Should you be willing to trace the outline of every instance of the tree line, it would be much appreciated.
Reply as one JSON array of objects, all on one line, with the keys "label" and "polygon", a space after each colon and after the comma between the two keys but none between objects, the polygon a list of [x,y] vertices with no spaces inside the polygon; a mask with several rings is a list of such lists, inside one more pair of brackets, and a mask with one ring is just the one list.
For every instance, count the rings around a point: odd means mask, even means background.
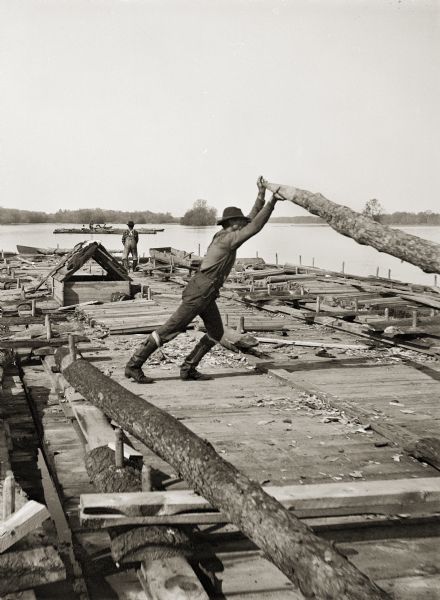
[{"label": "tree line", "polygon": [[125,223],[129,220],[133,220],[136,224],[147,224],[172,223],[179,222],[179,219],[172,216],[170,212],[162,213],[156,213],[149,211],[116,211],[97,208],[93,209],[59,210],[54,213],[50,213],[7,208],[0,207],[0,224],[25,223],[79,223],[87,225],[91,222],[96,223]]},{"label": "tree line", "polygon": [[[155,224],[178,223],[189,226],[211,226],[215,224],[217,219],[217,212],[215,208],[209,206],[206,200],[198,199],[193,205],[180,219],[168,212],[164,213],[157,213],[150,211],[117,211],[97,208],[93,209],[59,210],[55,213],[50,213],[7,208],[0,207],[0,224],[65,223],[74,223],[87,225],[91,222],[96,224],[111,223],[125,223],[129,220],[133,220],[137,224]],[[362,213],[383,224],[390,225],[440,225],[440,214],[430,211],[412,212],[398,211],[391,213],[386,213],[377,200],[373,199],[367,202]],[[321,218],[309,215],[290,217],[272,217],[271,222],[304,224],[323,223]]]}]

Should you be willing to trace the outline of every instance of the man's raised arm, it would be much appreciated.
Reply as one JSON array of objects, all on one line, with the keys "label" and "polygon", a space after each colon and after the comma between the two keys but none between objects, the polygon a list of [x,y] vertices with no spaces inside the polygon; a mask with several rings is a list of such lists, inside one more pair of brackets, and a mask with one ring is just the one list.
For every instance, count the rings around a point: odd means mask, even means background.
[{"label": "man's raised arm", "polygon": [[264,184],[265,180],[261,175],[257,180],[258,192],[257,198],[251,211],[248,215],[248,217],[251,221],[258,214],[263,207],[265,202],[265,193],[266,189]]}]

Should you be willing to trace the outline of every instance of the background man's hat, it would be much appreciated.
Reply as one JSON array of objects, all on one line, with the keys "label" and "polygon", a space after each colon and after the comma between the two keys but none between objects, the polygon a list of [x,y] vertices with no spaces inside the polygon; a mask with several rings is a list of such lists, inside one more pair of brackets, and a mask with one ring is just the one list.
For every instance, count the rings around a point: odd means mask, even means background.
[{"label": "background man's hat", "polygon": [[134,222],[131,220],[129,220],[127,224],[129,227],[134,227]]},{"label": "background man's hat", "polygon": [[222,218],[218,220],[217,221],[217,225],[220,225],[225,222],[231,219],[234,219],[239,218],[245,220],[249,222],[250,220],[248,217],[243,214],[240,208],[234,207],[228,207],[224,209]]}]

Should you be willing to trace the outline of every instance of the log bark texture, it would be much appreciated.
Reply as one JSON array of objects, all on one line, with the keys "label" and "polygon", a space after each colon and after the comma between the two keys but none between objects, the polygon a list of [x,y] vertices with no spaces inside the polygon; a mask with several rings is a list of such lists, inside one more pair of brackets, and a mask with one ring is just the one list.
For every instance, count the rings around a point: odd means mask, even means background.
[{"label": "log bark texture", "polygon": [[306,597],[321,600],[382,600],[390,597],[328,543],[314,534],[309,527],[302,523],[276,500],[265,492],[259,484],[251,480],[229,463],[220,457],[210,443],[200,438],[166,412],[137,396],[106,376],[95,367],[82,359],[73,360],[64,349],[59,349],[55,356],[60,369],[67,381],[80,393],[166,461],[205,498],[263,550],[266,556],[292,581],[296,583]]},{"label": "log bark texture", "polygon": [[266,183],[266,188],[273,192],[279,191],[280,196],[306,209],[311,213],[320,217],[324,220],[334,229],[343,235],[351,238],[361,245],[369,245],[381,252],[389,254],[414,265],[429,273],[440,273],[440,245],[416,236],[408,234],[398,229],[393,229],[356,212],[345,206],[332,202],[319,193],[314,193],[289,186],[272,183]]},{"label": "log bark texture", "polygon": [[52,546],[48,546],[25,551],[7,552],[0,556],[0,595],[27,589],[54,582],[63,580],[67,577],[64,565],[56,549]]}]

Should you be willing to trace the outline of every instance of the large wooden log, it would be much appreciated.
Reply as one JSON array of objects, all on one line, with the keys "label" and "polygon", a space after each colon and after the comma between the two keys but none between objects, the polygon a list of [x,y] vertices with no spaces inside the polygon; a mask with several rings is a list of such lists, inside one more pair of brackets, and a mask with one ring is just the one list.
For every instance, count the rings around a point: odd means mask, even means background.
[{"label": "large wooden log", "polygon": [[69,383],[80,393],[171,465],[188,482],[216,508],[224,513],[229,521],[241,529],[290,580],[297,584],[306,597],[322,600],[382,600],[390,597],[358,570],[328,542],[319,538],[276,500],[265,492],[259,484],[249,479],[232,465],[219,456],[209,442],[201,439],[169,414],[137,396],[106,376],[95,367],[82,359],[75,359],[64,349],[59,349],[55,355],[59,368]]},{"label": "large wooden log", "polygon": [[277,192],[286,199],[302,207],[325,220],[331,227],[340,233],[355,240],[359,244],[372,246],[380,252],[384,252],[416,266],[429,273],[440,273],[440,245],[379,223],[370,218],[360,214],[345,206],[332,202],[319,193],[314,193],[289,186],[272,183],[265,183],[266,188],[273,192]]}]

